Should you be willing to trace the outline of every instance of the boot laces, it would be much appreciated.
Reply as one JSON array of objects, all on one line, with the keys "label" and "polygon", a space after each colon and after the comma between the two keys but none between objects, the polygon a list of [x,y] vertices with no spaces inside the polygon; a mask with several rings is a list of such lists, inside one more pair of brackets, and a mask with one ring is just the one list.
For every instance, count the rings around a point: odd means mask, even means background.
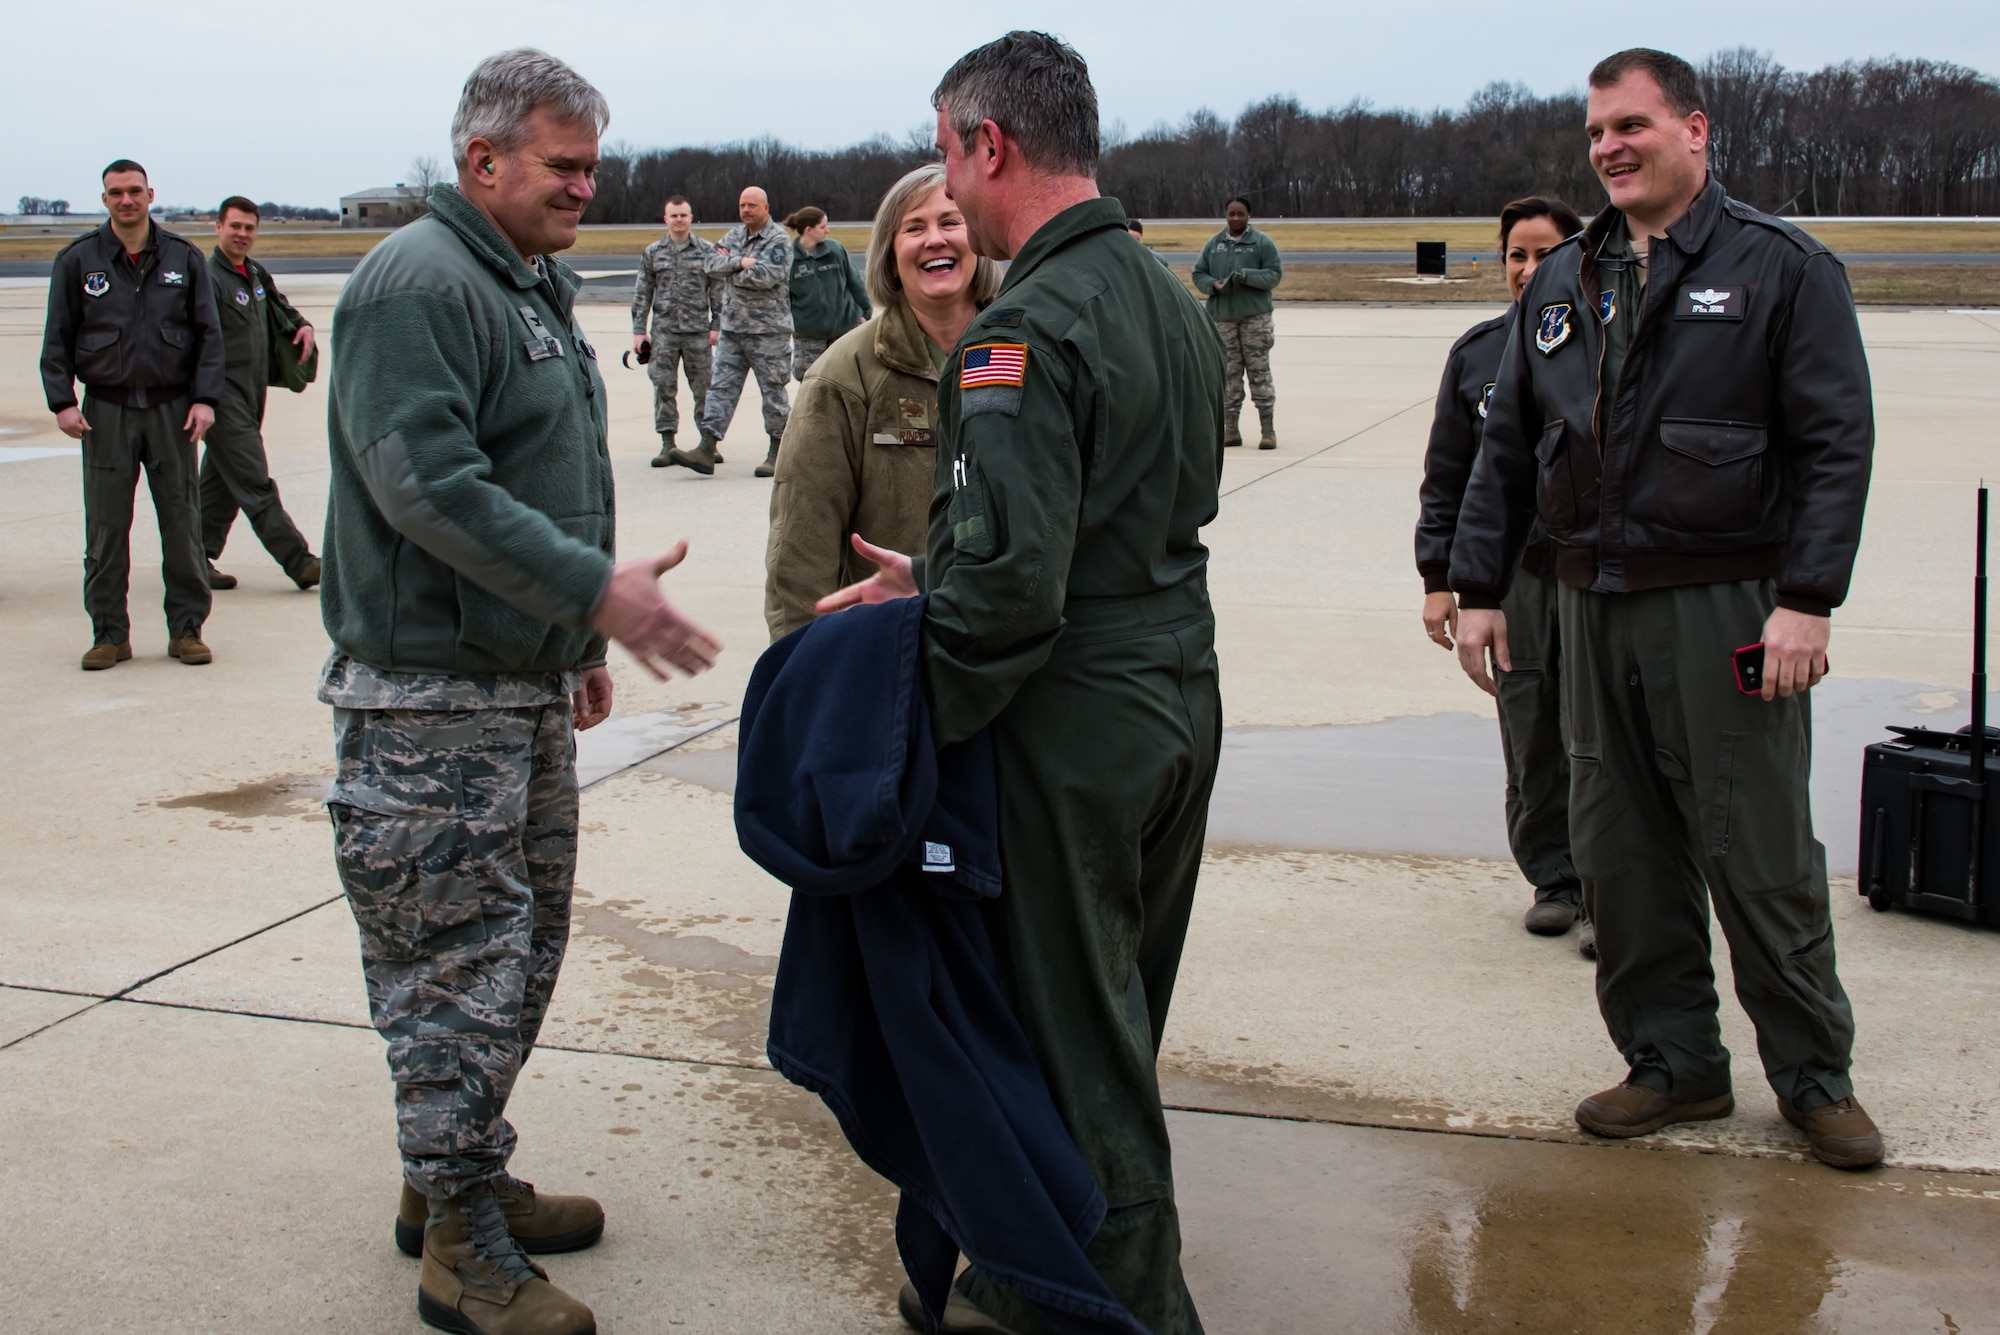
[{"label": "boot laces", "polygon": [[498,1200],[491,1186],[468,1193],[470,1198],[462,1208],[466,1221],[468,1243],[475,1259],[490,1265],[498,1276],[504,1277],[519,1285],[538,1276],[510,1234]]}]

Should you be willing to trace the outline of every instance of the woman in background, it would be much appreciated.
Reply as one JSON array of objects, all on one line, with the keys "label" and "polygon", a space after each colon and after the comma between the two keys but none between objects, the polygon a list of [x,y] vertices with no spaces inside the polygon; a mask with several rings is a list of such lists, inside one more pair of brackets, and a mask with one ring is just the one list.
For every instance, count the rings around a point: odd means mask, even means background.
[{"label": "woman in background", "polygon": [[812,620],[818,599],[875,573],[867,552],[884,549],[915,556],[924,550],[933,490],[938,379],[963,331],[999,289],[999,266],[972,254],[962,215],[945,193],[942,166],[930,163],[904,176],[885,195],[874,221],[867,257],[866,294],[881,316],[837,339],[803,379],[778,460],[767,551],[766,619],[774,640]]},{"label": "woman in background", "polygon": [[[1498,710],[1506,767],[1506,812],[1510,846],[1521,872],[1535,888],[1535,901],[1523,921],[1529,933],[1565,935],[1582,913],[1581,887],[1571,856],[1568,827],[1569,771],[1561,703],[1561,649],[1556,623],[1556,590],[1552,544],[1537,522],[1505,600],[1512,670],[1498,674]],[[1423,623],[1431,640],[1451,650],[1459,611],[1447,584],[1451,551],[1461,503],[1483,432],[1488,400],[1518,310],[1511,303],[1503,314],[1470,328],[1451,348],[1437,401],[1426,457],[1416,541],[1417,566],[1424,583]],[[1543,258],[1583,226],[1574,209],[1554,198],[1530,197],[1510,202],[1501,213],[1500,242],[1510,296],[1515,304]],[[1595,958],[1595,931],[1585,922],[1578,949],[1587,958]]]},{"label": "woman in background", "polygon": [[793,375],[799,382],[832,342],[871,316],[870,299],[842,243],[830,238],[827,217],[822,209],[808,205],[787,216],[783,224],[795,234],[790,282],[790,295],[793,323]]}]

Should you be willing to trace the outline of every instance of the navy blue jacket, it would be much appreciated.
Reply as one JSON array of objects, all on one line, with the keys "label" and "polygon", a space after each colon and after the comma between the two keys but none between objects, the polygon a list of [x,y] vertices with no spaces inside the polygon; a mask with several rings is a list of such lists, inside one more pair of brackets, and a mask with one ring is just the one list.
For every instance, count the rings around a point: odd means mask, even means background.
[{"label": "navy blue jacket", "polygon": [[1146,1334],[1089,1263],[1083,1249],[1105,1217],[1106,1201],[1060,1118],[1026,1039],[999,986],[979,903],[1001,892],[992,748],[985,732],[937,753],[919,675],[919,643],[925,599],[911,598],[822,617],[770,646],[754,668],[741,716],[735,815],[741,848],[758,864],[794,888],[773,996],[768,1056],[778,1072],[822,1097],[860,1158],[901,1190],[895,1237],[903,1261],[935,1332],[961,1251],[981,1271],[1032,1300],[1057,1332]]}]

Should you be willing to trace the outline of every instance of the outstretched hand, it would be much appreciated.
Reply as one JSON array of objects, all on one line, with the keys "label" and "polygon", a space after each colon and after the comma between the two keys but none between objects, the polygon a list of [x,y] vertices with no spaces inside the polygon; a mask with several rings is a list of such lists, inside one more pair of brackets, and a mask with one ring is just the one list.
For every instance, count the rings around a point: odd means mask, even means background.
[{"label": "outstretched hand", "polygon": [[685,559],[688,544],[683,540],[662,555],[617,563],[591,620],[592,626],[622,646],[654,676],[665,681],[674,669],[693,677],[713,665],[722,646],[716,638],[681,615],[660,593],[658,579]]},{"label": "outstretched hand", "polygon": [[915,583],[911,558],[900,553],[868,543],[857,534],[850,537],[855,551],[878,566],[877,574],[819,599],[815,606],[816,613],[826,614],[862,604],[880,603],[915,596],[919,591]]}]

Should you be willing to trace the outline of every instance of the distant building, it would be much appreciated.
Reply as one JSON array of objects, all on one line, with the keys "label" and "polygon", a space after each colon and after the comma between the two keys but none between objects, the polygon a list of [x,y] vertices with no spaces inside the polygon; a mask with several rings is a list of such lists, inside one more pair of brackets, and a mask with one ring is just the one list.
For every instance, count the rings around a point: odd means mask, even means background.
[{"label": "distant building", "polygon": [[394,228],[419,218],[427,212],[426,192],[423,188],[399,183],[394,186],[371,189],[341,197],[340,226],[344,228]]}]

